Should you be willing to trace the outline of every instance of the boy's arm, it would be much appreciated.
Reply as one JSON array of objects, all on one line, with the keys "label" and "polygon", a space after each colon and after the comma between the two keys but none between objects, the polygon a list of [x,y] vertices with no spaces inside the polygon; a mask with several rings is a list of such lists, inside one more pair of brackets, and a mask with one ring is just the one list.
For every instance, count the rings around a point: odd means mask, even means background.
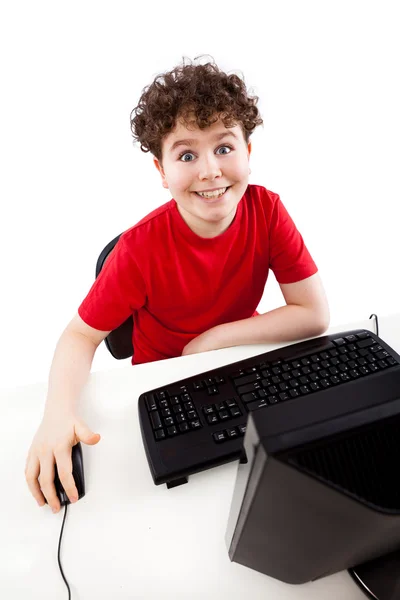
[{"label": "boy's arm", "polygon": [[307,338],[319,335],[325,332],[329,325],[330,320],[328,303],[319,274],[317,273],[299,282],[288,284],[279,284],[287,305],[259,315],[234,322],[222,324],[212,328],[195,338],[184,348],[182,355],[185,355],[239,345],[284,342]]},{"label": "boy's arm", "polygon": [[71,449],[79,440],[91,445],[99,442],[100,436],[92,432],[77,415],[77,403],[88,377],[95,352],[101,341],[108,335],[109,331],[99,331],[88,326],[77,314],[63,332],[57,344],[50,371],[47,398],[43,418],[34,438],[28,454],[25,472],[27,482],[32,494],[40,506],[44,506],[45,498],[53,511],[58,511],[60,506],[54,487],[54,466],[56,462],[61,482],[70,499],[77,496],[77,492],[72,474]]}]

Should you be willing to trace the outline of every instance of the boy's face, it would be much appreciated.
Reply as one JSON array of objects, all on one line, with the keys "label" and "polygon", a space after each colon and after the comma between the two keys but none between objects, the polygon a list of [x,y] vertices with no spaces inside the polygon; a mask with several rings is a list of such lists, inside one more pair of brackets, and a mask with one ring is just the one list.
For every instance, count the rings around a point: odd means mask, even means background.
[{"label": "boy's face", "polygon": [[[189,130],[180,120],[172,131],[162,141],[162,164],[154,157],[154,162],[161,175],[163,186],[169,189],[178,206],[180,214],[191,229],[201,237],[209,238],[217,236],[227,229],[233,220],[236,213],[236,208],[248,185],[249,169],[249,158],[252,144],[246,144],[240,125],[228,128],[219,120],[208,128],[201,130],[194,124]],[[201,197],[196,193],[212,190],[222,191],[228,188],[223,195],[216,197]]]}]

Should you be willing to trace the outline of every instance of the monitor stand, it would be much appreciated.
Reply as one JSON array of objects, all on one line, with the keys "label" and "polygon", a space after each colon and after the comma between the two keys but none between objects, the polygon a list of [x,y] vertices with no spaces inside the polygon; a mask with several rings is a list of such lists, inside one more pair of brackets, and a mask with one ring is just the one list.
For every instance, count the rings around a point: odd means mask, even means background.
[{"label": "monitor stand", "polygon": [[400,600],[400,550],[391,553],[349,569],[348,571],[354,580],[365,594],[367,598],[374,600]]}]

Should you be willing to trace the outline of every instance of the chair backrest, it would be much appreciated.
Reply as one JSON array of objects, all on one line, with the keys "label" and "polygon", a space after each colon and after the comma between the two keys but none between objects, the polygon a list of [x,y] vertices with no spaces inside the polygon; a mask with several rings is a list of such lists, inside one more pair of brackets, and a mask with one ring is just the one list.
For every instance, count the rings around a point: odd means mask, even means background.
[{"label": "chair backrest", "polygon": [[[132,356],[134,351],[132,343],[133,321],[133,316],[129,316],[127,320],[109,334],[104,340],[107,348],[114,358],[119,359],[124,359]],[[96,268],[96,278],[97,278],[108,257],[119,239],[121,234],[120,234],[107,244],[100,254],[97,261]]]}]

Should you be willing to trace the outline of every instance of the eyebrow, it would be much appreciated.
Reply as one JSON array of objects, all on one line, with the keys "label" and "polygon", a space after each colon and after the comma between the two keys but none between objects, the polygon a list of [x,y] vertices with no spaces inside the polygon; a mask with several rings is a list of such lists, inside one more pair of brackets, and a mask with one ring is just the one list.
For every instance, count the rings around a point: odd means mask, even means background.
[{"label": "eyebrow", "polygon": [[[177,148],[177,147],[182,145],[183,146],[195,145],[197,144],[197,140],[193,139],[181,139],[183,140],[178,140],[174,142],[170,149],[171,152]],[[214,140],[218,141],[219,140],[225,137],[230,136],[237,140],[238,139],[236,135],[232,132],[224,132],[214,136]]]}]

